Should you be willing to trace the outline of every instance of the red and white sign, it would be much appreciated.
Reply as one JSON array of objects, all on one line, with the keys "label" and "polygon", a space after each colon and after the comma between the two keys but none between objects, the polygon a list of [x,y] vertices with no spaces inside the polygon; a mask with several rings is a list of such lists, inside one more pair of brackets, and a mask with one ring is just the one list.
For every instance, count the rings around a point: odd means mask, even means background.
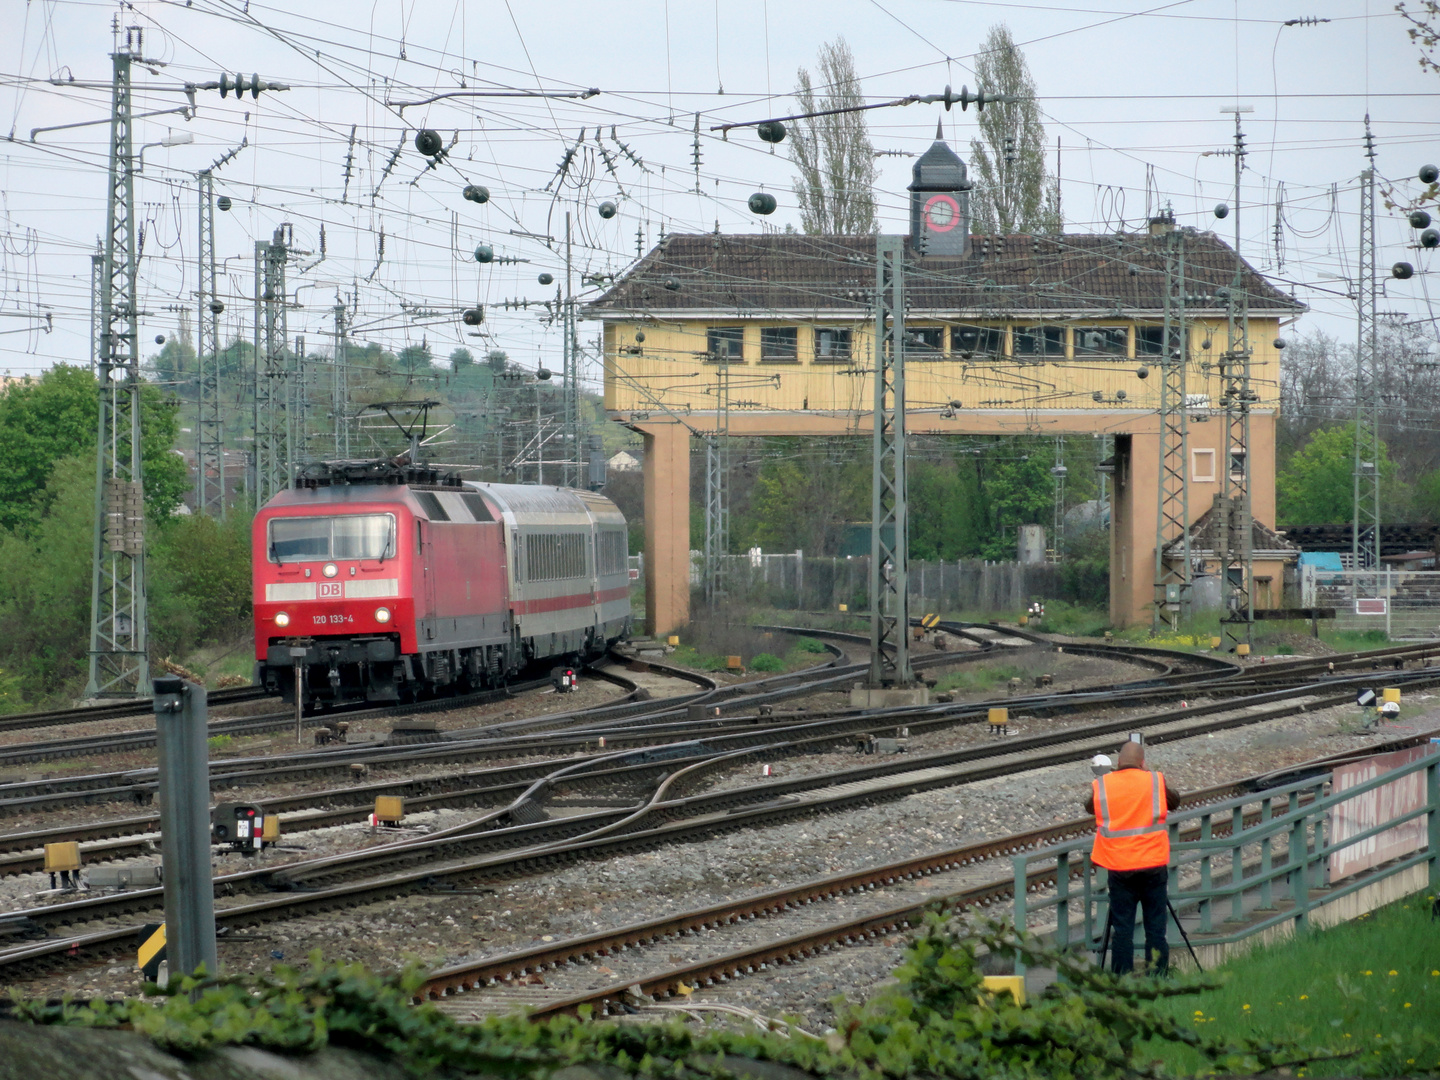
[{"label": "red and white sign", "polygon": [[[1381,785],[1335,805],[1329,813],[1329,834],[1331,842],[1337,844],[1426,805],[1426,770],[1417,769],[1391,783]],[[1330,856],[1330,877],[1332,882],[1418,850],[1427,844],[1427,821],[1423,815],[1333,852]],[[1332,773],[1332,793],[1337,794],[1432,753],[1432,746],[1422,745],[1338,767]]]},{"label": "red and white sign", "polygon": [[1356,615],[1374,615],[1383,616],[1387,614],[1388,600],[1384,598],[1356,598],[1354,602]]},{"label": "red and white sign", "polygon": [[318,595],[319,599],[343,599],[343,584],[340,582],[323,582],[318,582]]}]

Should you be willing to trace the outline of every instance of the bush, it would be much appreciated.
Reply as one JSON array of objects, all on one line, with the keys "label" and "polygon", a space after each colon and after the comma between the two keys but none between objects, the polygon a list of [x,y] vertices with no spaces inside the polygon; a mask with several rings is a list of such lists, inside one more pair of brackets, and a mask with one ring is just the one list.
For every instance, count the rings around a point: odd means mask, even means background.
[{"label": "bush", "polygon": [[795,647],[799,651],[812,654],[823,654],[827,652],[826,646],[821,642],[815,639],[806,637],[799,638]]},{"label": "bush", "polygon": [[754,656],[750,664],[752,670],[763,672],[780,672],[785,670],[785,664],[780,658],[770,653],[761,653]]}]

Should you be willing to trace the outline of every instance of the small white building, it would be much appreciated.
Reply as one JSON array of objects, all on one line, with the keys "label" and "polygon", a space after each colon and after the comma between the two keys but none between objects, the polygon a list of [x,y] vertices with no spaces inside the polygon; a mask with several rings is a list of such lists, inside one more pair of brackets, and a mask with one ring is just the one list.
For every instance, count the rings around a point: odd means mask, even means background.
[{"label": "small white building", "polygon": [[641,467],[641,461],[629,452],[625,450],[621,450],[607,460],[608,470],[619,472],[638,471]]}]

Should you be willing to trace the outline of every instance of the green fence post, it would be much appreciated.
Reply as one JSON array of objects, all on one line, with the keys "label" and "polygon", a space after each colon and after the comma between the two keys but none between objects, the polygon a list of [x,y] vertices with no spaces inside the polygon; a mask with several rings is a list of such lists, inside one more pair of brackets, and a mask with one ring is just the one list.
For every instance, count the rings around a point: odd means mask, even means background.
[{"label": "green fence post", "polygon": [[1057,944],[1062,949],[1068,949],[1070,942],[1068,903],[1070,888],[1069,853],[1063,851],[1057,856],[1056,878],[1057,900]]},{"label": "green fence post", "polygon": [[1084,926],[1086,949],[1093,949],[1096,942],[1094,910],[1095,899],[1092,888],[1093,867],[1088,853],[1084,853],[1082,865],[1082,889]]},{"label": "green fence post", "polygon": [[1272,818],[1272,798],[1266,797],[1262,802],[1259,830],[1263,837],[1261,844],[1261,889],[1260,910],[1273,910],[1272,885],[1272,847],[1274,836],[1265,829]]},{"label": "green fence post", "polygon": [[[1304,818],[1293,824],[1290,831],[1288,861],[1288,877],[1290,896],[1294,909],[1297,930],[1304,928],[1307,922],[1308,905],[1306,831]],[[1292,801],[1298,803],[1298,797]]]},{"label": "green fence post", "polygon": [[1440,887],[1440,761],[1432,761],[1427,767],[1428,838],[1429,860],[1429,883],[1432,888]]},{"label": "green fence post", "polygon": [[[1327,861],[1321,853],[1325,845],[1327,818],[1326,812],[1316,812],[1313,829],[1315,860],[1313,887],[1317,889],[1323,889],[1327,887],[1326,875]],[[1313,800],[1317,802],[1324,797],[1323,783],[1313,789]]]},{"label": "green fence post", "polygon": [[[1209,894],[1212,888],[1211,861],[1210,849],[1206,846],[1203,850],[1201,862],[1201,891],[1204,895],[1200,902],[1200,931],[1209,933],[1212,929],[1212,901]],[[1211,815],[1207,812],[1202,820],[1200,838],[1202,842],[1211,840],[1213,831]]]},{"label": "green fence post", "polygon": [[1231,887],[1233,888],[1230,921],[1240,921],[1243,917],[1243,896],[1240,890],[1244,880],[1243,850],[1244,810],[1243,804],[1235,807],[1232,812],[1232,838],[1235,842],[1232,851]]},{"label": "green fence post", "polygon": [[[1014,908],[1013,923],[1017,936],[1024,935],[1027,923],[1027,873],[1026,868],[1028,856],[1023,854],[1012,856],[1014,876]],[[1021,976],[1025,975],[1025,964],[1018,952],[1014,961],[1014,974]]]}]

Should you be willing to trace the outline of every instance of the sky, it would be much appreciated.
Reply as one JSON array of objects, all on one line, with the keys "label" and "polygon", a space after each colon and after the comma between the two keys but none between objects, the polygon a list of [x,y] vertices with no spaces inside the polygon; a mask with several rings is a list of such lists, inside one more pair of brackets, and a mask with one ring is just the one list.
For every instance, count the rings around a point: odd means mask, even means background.
[{"label": "sky", "polygon": [[[142,343],[177,332],[180,309],[195,309],[197,226],[195,173],[245,143],[214,177],[233,209],[216,215],[225,339],[250,336],[254,244],[289,222],[299,251],[289,268],[289,332],[327,350],[337,298],[346,303],[355,336],[395,350],[423,342],[442,360],[455,348],[502,349],[525,366],[559,366],[560,327],[541,305],[564,280],[567,213],[576,296],[590,297],[666,232],[752,233],[798,224],[787,143],[772,149],[747,128],[721,135],[714,126],[792,113],[797,68],[815,68],[817,47],[842,35],[852,49],[868,102],[975,86],[975,54],[993,24],[1008,25],[1035,79],[1067,232],[1134,230],[1167,204],[1180,222],[1233,238],[1237,215],[1218,223],[1214,205],[1234,203],[1232,143],[1238,103],[1248,152],[1238,205],[1242,254],[1312,309],[1290,332],[1353,338],[1364,120],[1369,112],[1382,188],[1399,207],[1419,194],[1419,166],[1440,160],[1440,75],[1425,72],[1392,0],[1205,0],[1000,3],[993,0],[648,0],[630,3],[304,0],[140,0],[124,5],[83,0],[0,0],[0,353],[0,373],[18,375],[90,360],[90,256],[105,228],[107,125],[31,131],[108,118],[113,24],[140,27],[147,64],[135,67],[137,114],[186,106],[182,85],[238,72],[291,86],[252,99],[198,89],[193,117],[171,111],[136,122],[136,147],[187,133],[193,142],[146,148],[136,196],[142,229]],[[1439,330],[1430,292],[1436,253],[1421,250],[1400,209],[1380,205],[1377,232],[1385,311]],[[867,113],[876,150],[915,154],[930,145],[939,118],[951,145],[968,160],[975,113],[916,103]],[[882,231],[905,232],[909,157],[881,156],[878,200]],[[412,144],[418,127],[435,128],[450,149],[434,169]],[[775,194],[780,209],[762,220],[745,207],[750,193]],[[1404,258],[1417,268],[1408,282],[1389,278],[1388,266]],[[466,184],[483,184],[492,195],[482,206],[461,197]],[[583,94],[588,97],[455,96],[462,92]],[[459,313],[480,303],[487,312],[481,327],[464,326]],[[471,254],[482,243],[501,258],[482,267]],[[600,367],[592,351],[583,374],[594,386]],[[608,221],[597,210],[608,200],[619,209]]]}]

